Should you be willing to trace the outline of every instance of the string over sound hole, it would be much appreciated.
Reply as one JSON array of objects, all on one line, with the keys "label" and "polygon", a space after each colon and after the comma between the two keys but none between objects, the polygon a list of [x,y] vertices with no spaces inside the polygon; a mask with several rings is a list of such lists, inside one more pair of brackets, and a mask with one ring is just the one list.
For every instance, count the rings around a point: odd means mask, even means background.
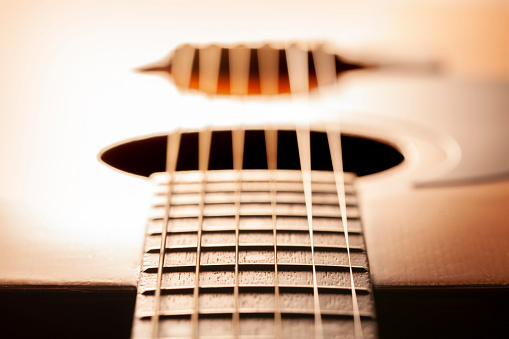
[{"label": "string over sound hole", "polygon": [[[153,173],[165,171],[167,135],[148,137],[125,142],[114,146],[104,151],[100,156],[101,160],[113,167],[131,174],[147,177]],[[341,139],[344,169],[348,172],[353,172],[358,176],[362,176],[383,171],[400,164],[403,160],[403,155],[396,149],[382,142],[351,135],[342,135]],[[267,161],[265,139],[263,130],[245,130],[243,169],[267,169]],[[233,169],[232,154],[232,130],[227,130],[212,132],[212,143],[209,166],[209,170],[226,170]],[[278,130],[277,135],[277,169],[300,169],[300,164],[295,130]],[[332,167],[326,133],[319,131],[310,132],[311,158],[311,170],[318,170],[331,171]],[[198,132],[193,132],[183,133],[177,164],[177,171],[198,170]]]}]

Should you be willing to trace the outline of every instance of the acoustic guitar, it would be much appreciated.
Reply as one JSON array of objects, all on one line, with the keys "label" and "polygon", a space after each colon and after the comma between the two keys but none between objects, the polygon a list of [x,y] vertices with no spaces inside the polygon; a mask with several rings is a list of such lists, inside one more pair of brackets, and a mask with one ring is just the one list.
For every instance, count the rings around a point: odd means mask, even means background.
[{"label": "acoustic guitar", "polygon": [[[444,7],[392,5],[387,9],[342,4],[265,9],[262,4],[247,4],[252,20],[241,6],[198,7],[194,4],[131,5],[123,12],[115,5],[99,5],[83,8],[70,4],[58,8],[9,9],[14,17],[29,18],[37,33],[20,34],[23,20],[12,26],[17,34],[3,40],[8,48],[18,36],[26,39],[3,58],[26,56],[31,48],[39,56],[32,71],[23,63],[11,63],[18,79],[33,79],[32,83],[16,80],[6,94],[4,136],[12,147],[1,148],[5,165],[2,170],[2,293],[6,336],[31,337],[129,337],[133,318],[133,337],[370,338],[377,337],[506,337],[508,264],[507,221],[508,126],[507,67],[497,59],[504,54],[507,6],[495,4]],[[244,31],[250,21],[264,18],[270,13],[265,33]],[[234,32],[213,24],[220,18],[229,18],[241,27]],[[431,16],[449,21],[433,39]],[[126,71],[160,58],[174,48],[169,59],[131,73]],[[170,74],[174,85],[167,84],[164,78],[146,75],[147,71]],[[332,43],[323,44],[307,39],[323,35]],[[134,175],[126,176],[106,168],[101,162]],[[185,21],[203,11],[203,22]],[[276,39],[284,43],[269,44],[250,42]],[[176,27],[187,27],[188,33],[175,34]],[[139,25],[128,18],[146,18]],[[200,37],[207,28],[212,36]]]}]

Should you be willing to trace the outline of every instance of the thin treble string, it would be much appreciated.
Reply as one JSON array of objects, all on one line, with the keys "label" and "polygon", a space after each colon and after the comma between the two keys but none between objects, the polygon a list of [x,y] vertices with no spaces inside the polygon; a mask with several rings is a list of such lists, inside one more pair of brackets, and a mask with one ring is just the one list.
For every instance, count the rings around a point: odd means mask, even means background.
[{"label": "thin treble string", "polygon": [[[235,268],[234,303],[234,312],[232,317],[233,327],[233,331],[235,338],[239,338],[240,334],[239,292],[239,239],[240,217],[240,208],[241,180],[240,176],[243,166],[245,130],[243,128],[232,131],[232,140],[233,166],[235,178]],[[248,94],[249,80],[250,56],[250,49],[246,47],[239,46],[229,49],[229,69],[230,93],[232,94],[244,96]]]},{"label": "thin treble string", "polygon": [[245,132],[243,128],[241,129],[232,131],[233,162],[233,166],[235,178],[235,269],[234,302],[233,325],[233,331],[235,338],[239,338],[240,334],[240,325],[239,302],[239,238],[240,216],[240,206],[241,184],[241,173],[243,166],[244,146]]},{"label": "thin treble string", "polygon": [[[275,296],[274,311],[274,332],[275,338],[282,338],[283,334],[282,326],[281,307],[278,271],[277,246],[277,190],[275,177],[277,168],[277,130],[265,128],[265,139],[267,159],[267,167],[269,175],[269,184],[270,200],[272,212],[273,234],[274,258],[274,292]],[[258,49],[258,59],[260,79],[260,90],[262,95],[270,96],[278,94],[279,80],[279,50],[268,46],[264,46]]]},{"label": "thin treble string", "polygon": [[203,214],[205,202],[207,170],[208,169],[212,132],[209,130],[204,130],[199,133],[199,169],[201,176],[200,203],[199,201],[198,229],[197,250],[196,255],[195,280],[195,285],[193,293],[194,310],[191,318],[193,338],[198,338],[199,298],[199,286],[200,264],[203,220]]},{"label": "thin treble string", "polygon": [[[354,282],[351,261],[346,205],[346,200],[344,184],[344,178],[342,156],[341,141],[339,129],[333,132],[328,127],[327,132],[336,186],[340,208],[343,227],[347,249],[350,275],[350,280],[352,292],[355,338],[363,338],[361,321]],[[315,49],[313,52],[313,57],[319,89],[326,88],[326,85],[332,84],[337,87],[336,76],[336,72],[335,57],[333,53],[327,53],[322,49]]]},{"label": "thin treble string", "polygon": [[319,339],[323,338],[323,329],[318,291],[317,277],[316,272],[314,249],[313,224],[312,204],[311,165],[310,138],[310,133],[309,129],[301,129],[297,131],[297,137],[303,183],[307,217],[308,221],[310,240],[312,261],[313,283],[314,306],[315,326],[315,339]]},{"label": "thin treble string", "polygon": [[230,93],[233,95],[239,95],[244,96],[248,94],[249,80],[250,58],[250,49],[246,47],[240,46],[229,49],[229,66],[230,72],[229,76],[230,84]]},{"label": "thin treble string", "polygon": [[[195,275],[195,284],[193,294],[194,309],[191,316],[192,332],[193,338],[197,339],[199,335],[199,290],[201,251],[203,220],[207,180],[207,174],[209,163],[210,151],[212,134],[211,130],[205,128],[198,134],[198,168],[201,176],[200,195],[198,222],[198,228]],[[218,85],[218,80],[220,67],[221,49],[212,45],[200,50],[198,54],[199,60],[199,88],[203,91],[212,94],[216,94]]]},{"label": "thin treble string", "polygon": [[[311,247],[312,262],[313,280],[314,309],[315,327],[315,339],[323,339],[323,329],[318,291],[314,249],[313,226],[312,203],[311,168],[310,131],[308,126],[307,127],[296,128],[297,132],[297,138],[303,182],[306,207]],[[287,63],[291,93],[301,93],[304,97],[309,91],[308,51],[291,46],[286,48]],[[292,96],[292,100],[295,100],[295,96]]]},{"label": "thin treble string", "polygon": [[158,337],[159,314],[160,308],[160,302],[162,279],[162,275],[163,271],[166,245],[166,241],[169,217],[170,202],[173,186],[173,177],[176,167],[180,143],[180,133],[175,133],[168,136],[167,140],[166,171],[168,175],[168,189],[166,197],[165,209],[164,213],[160,247],[155,295],[154,310],[154,314],[152,318],[152,330],[151,337],[154,339]]},{"label": "thin treble string", "polygon": [[278,272],[277,239],[277,189],[275,176],[277,168],[277,130],[271,130],[265,129],[265,137],[267,160],[268,169],[269,173],[270,199],[272,210],[273,234],[274,251],[275,293],[275,311],[274,315],[275,327],[275,339],[283,338],[281,307]]},{"label": "thin treble string", "polygon": [[327,130],[327,134],[331,155],[336,186],[340,208],[343,227],[347,250],[351,286],[353,307],[355,338],[363,338],[363,333],[359,309],[353,276],[353,271],[352,267],[349,240],[348,224],[347,220],[346,199],[344,181],[343,165],[341,147],[341,140],[339,131],[335,131]]}]

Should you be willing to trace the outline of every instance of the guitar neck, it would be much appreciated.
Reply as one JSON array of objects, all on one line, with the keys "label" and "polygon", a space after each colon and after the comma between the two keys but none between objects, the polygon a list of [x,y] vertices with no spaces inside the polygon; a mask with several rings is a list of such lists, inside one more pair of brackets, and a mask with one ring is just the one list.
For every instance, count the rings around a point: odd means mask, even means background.
[{"label": "guitar neck", "polygon": [[[292,338],[329,337],[340,333],[347,337],[356,335],[356,317],[360,322],[364,338],[376,338],[376,327],[368,266],[357,205],[352,183],[355,176],[345,173],[345,183],[348,229],[343,227],[334,173],[314,170],[311,174],[312,224],[310,229],[306,205],[305,190],[302,171],[231,170],[226,171],[158,173],[152,176],[156,189],[148,225],[136,305],[133,338],[158,337],[234,337],[247,335],[251,338],[287,337]],[[162,259],[162,271],[158,268]],[[161,279],[158,287],[158,271]]]}]

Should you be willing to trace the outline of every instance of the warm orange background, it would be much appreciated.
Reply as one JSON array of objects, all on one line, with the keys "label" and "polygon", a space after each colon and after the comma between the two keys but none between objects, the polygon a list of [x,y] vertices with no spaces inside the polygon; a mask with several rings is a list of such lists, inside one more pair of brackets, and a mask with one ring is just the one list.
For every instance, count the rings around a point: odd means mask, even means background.
[{"label": "warm orange background", "polygon": [[327,39],[349,54],[415,61],[440,60],[449,77],[486,82],[506,82],[509,78],[509,5],[506,1],[316,1],[171,1],[77,1],[55,0],[41,1],[11,0],[0,3],[0,282],[135,284],[150,189],[142,180],[121,175],[104,167],[95,159],[99,150],[110,144],[136,135],[160,132],[180,126],[190,126],[205,123],[225,124],[256,118],[227,114],[228,109],[216,113],[207,99],[182,95],[162,79],[134,73],[132,69],[163,58],[178,44],[186,42],[222,42],[294,39]]}]

